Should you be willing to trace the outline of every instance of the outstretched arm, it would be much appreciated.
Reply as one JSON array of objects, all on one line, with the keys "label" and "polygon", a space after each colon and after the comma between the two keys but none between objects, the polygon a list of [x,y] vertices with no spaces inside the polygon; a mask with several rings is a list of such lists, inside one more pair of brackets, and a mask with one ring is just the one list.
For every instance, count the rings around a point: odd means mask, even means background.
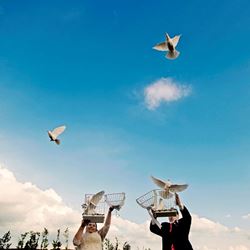
[{"label": "outstretched arm", "polygon": [[[150,230],[151,232],[160,236],[162,236],[162,232],[160,223],[158,222],[157,220],[157,217],[153,214],[151,210],[148,210],[149,213],[152,218],[150,225]],[[154,221],[155,219],[158,224],[157,226],[157,223]]]},{"label": "outstretched arm", "polygon": [[187,224],[188,225],[190,226],[191,224],[191,216],[188,210],[182,203],[178,194],[176,193],[175,192],[176,204],[179,208],[181,212],[183,219]]},{"label": "outstretched arm", "polygon": [[111,223],[111,215],[114,208],[111,206],[109,209],[107,216],[105,220],[104,226],[99,230],[99,233],[102,239],[103,241],[106,236],[109,230]]},{"label": "outstretched arm", "polygon": [[151,221],[150,226],[150,230],[151,232],[160,236],[162,236],[162,231],[156,224]]},{"label": "outstretched arm", "polygon": [[82,240],[82,236],[84,229],[89,222],[89,220],[83,220],[80,227],[79,228],[73,239],[73,243],[75,246],[79,246],[81,244]]}]

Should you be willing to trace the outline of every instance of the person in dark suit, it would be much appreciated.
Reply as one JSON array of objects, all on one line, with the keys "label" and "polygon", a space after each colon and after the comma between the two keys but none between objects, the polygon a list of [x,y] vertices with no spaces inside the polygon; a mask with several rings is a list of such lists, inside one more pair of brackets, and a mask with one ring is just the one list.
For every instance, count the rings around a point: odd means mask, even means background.
[{"label": "person in dark suit", "polygon": [[160,228],[155,224],[151,221],[150,226],[150,231],[153,233],[158,235],[162,237],[162,250],[193,250],[192,246],[189,240],[189,233],[192,219],[190,214],[188,210],[185,206],[183,206],[181,202],[178,194],[175,194],[176,204],[179,208],[182,215],[182,219],[179,219],[179,215],[175,216],[169,217],[169,224],[168,222],[164,222],[160,225],[163,227]]}]

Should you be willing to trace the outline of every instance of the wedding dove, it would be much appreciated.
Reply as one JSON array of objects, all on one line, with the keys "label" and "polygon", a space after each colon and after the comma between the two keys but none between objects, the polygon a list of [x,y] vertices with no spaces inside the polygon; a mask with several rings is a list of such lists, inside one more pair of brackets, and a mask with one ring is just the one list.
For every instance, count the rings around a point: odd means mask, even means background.
[{"label": "wedding dove", "polygon": [[167,51],[166,58],[171,59],[175,59],[179,56],[180,52],[175,49],[178,43],[181,36],[182,35],[177,35],[172,38],[171,39],[167,32],[166,35],[166,40],[163,42],[157,44],[152,48],[159,51]]},{"label": "wedding dove", "polygon": [[84,209],[84,213],[89,215],[96,214],[95,209],[98,204],[102,198],[104,194],[104,191],[101,191],[97,193],[92,196],[87,202],[87,203],[82,205],[82,206]]},{"label": "wedding dove", "polygon": [[180,185],[176,184],[172,184],[169,180],[167,181],[163,181],[152,176],[151,177],[154,183],[162,189],[164,189],[158,193],[163,197],[161,198],[168,199],[172,197],[173,197],[174,193],[180,192],[186,189],[189,186],[186,184]]},{"label": "wedding dove", "polygon": [[62,133],[63,133],[66,128],[66,126],[61,126],[59,127],[58,127],[54,129],[51,131],[49,129],[48,133],[50,140],[53,141],[58,145],[60,144],[60,140],[56,138]]}]

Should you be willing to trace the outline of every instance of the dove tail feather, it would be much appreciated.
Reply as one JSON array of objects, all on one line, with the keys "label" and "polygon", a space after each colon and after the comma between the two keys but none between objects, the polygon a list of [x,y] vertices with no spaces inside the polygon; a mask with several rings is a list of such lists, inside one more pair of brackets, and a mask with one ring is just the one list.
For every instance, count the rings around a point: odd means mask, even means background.
[{"label": "dove tail feather", "polygon": [[171,59],[175,59],[179,56],[180,52],[176,50],[172,51],[170,51],[166,54],[166,58]]},{"label": "dove tail feather", "polygon": [[55,139],[55,143],[58,145],[60,145],[60,140],[59,139]]}]

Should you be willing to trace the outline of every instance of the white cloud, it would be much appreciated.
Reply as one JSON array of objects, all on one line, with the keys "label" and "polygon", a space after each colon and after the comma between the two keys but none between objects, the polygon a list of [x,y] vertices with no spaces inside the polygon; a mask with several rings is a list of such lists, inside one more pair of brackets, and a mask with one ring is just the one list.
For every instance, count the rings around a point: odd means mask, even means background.
[{"label": "white cloud", "polygon": [[176,101],[191,94],[191,87],[186,85],[182,85],[174,81],[173,79],[169,78],[161,78],[148,86],[144,89],[144,93],[145,103],[147,107],[149,110],[153,110],[159,107],[161,103],[166,102],[171,102]]},{"label": "white cloud", "polygon": [[250,219],[250,213],[241,217],[244,219]]},{"label": "white cloud", "polygon": [[193,232],[208,232],[212,234],[217,234],[223,232],[228,232],[229,230],[228,228],[221,224],[217,222],[212,221],[206,218],[200,217],[197,215],[193,214],[192,217],[193,221],[193,225],[192,228]]},{"label": "white cloud", "polygon": [[191,233],[190,237],[194,247],[195,245],[198,250],[235,250],[239,249],[240,250],[247,249],[249,250],[250,242],[249,238],[250,232],[243,230],[238,227],[230,228],[225,226],[218,222],[213,221],[203,217],[199,217],[198,215],[192,214],[192,222]]},{"label": "white cloud", "polygon": [[16,180],[15,176],[7,168],[0,167],[0,205],[1,209],[0,214],[0,234],[10,230],[13,235],[17,237],[22,233],[32,230],[35,231],[42,231],[44,227],[48,228],[52,232],[56,233],[57,229],[65,230],[67,227],[74,228],[79,220],[80,213],[67,206],[63,203],[62,198],[52,189],[42,190],[30,182],[22,183]]},{"label": "white cloud", "polygon": [[229,250],[249,250],[249,248],[243,245],[238,245],[240,246],[230,247]]},{"label": "white cloud", "polygon": [[[22,183],[17,180],[12,172],[5,168],[0,167],[0,225],[0,236],[11,229],[11,233],[15,238],[12,237],[12,242],[15,242],[12,247],[16,247],[16,241],[20,234],[31,230],[41,232],[44,227],[48,228],[52,239],[55,239],[55,235],[58,228],[63,230],[69,227],[70,231],[70,243],[72,242],[72,238],[79,226],[81,218],[81,211],[77,211],[71,208],[64,203],[62,198],[52,189],[42,190],[35,185],[28,182]],[[249,250],[250,241],[249,238],[250,232],[245,231],[237,227],[231,229],[219,223],[194,214],[192,216],[192,224],[190,238],[194,249],[201,250]],[[149,230],[149,220],[142,224],[138,224],[120,217],[112,216],[112,224],[108,236],[112,241],[116,236],[122,244],[127,241],[132,245],[132,249],[141,249],[150,247],[153,250],[161,248],[161,238],[152,234]]]}]

